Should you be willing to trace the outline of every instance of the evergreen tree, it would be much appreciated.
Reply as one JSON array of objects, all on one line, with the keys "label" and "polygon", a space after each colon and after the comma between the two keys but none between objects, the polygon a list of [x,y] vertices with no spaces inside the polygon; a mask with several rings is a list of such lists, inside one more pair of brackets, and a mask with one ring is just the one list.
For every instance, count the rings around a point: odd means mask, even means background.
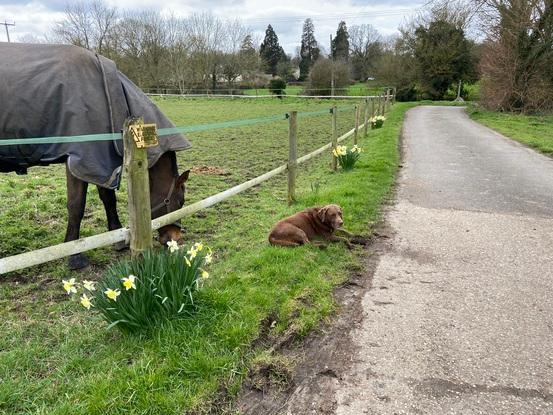
[{"label": "evergreen tree", "polygon": [[266,65],[266,73],[272,74],[273,76],[277,74],[277,65],[279,61],[286,57],[283,49],[278,42],[278,38],[271,25],[269,25],[265,33],[265,37],[260,47],[260,56],[264,61]]},{"label": "evergreen tree", "polygon": [[461,28],[456,27],[453,23],[443,20],[431,21],[428,27],[420,26],[415,30],[416,38],[414,52],[421,84],[431,99],[442,99],[450,86],[463,79],[471,70],[471,62],[470,45]]},{"label": "evergreen tree", "polygon": [[300,75],[299,80],[302,81],[306,79],[312,66],[318,58],[320,53],[317,42],[314,36],[314,26],[312,21],[309,17],[304,23],[301,41],[300,58],[299,69],[300,67]]},{"label": "evergreen tree", "polygon": [[332,46],[331,44],[332,52],[332,56],[334,60],[342,60],[347,62],[349,58],[349,36],[345,21],[340,21],[335,37],[332,41]]}]

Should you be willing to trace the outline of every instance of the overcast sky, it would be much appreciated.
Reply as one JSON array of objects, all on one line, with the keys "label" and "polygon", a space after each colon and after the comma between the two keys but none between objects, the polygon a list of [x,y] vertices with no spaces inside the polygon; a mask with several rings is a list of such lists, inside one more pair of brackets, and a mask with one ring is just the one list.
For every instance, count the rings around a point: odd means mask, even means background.
[{"label": "overcast sky", "polygon": [[[194,12],[210,11],[216,16],[228,18],[240,18],[262,41],[267,24],[271,24],[277,33],[280,43],[289,54],[293,54],[300,41],[303,20],[309,16],[314,22],[316,39],[328,51],[329,35],[335,33],[340,20],[345,20],[348,26],[370,23],[384,36],[396,33],[399,24],[418,10],[425,0],[335,0],[331,1],[295,0],[260,1],[256,0],[163,0],[106,0],[107,4],[123,9],[138,10],[142,9],[155,10],[168,14],[172,12],[178,16],[186,16]],[[63,19],[65,6],[71,1],[63,0],[38,0],[32,1],[18,0],[0,0],[0,22],[15,23],[15,27],[9,27],[11,41],[17,41],[28,35],[40,37],[48,34],[55,23]],[[3,24],[0,28],[0,41],[7,41],[6,32]]]}]

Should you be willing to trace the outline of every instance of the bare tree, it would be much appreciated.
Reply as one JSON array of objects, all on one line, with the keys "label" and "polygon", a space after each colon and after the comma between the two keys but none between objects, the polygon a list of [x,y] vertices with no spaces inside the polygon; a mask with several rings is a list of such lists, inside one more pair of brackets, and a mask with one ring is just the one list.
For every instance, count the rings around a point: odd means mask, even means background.
[{"label": "bare tree", "polygon": [[117,62],[124,72],[137,82],[139,86],[148,88],[166,85],[168,67],[166,63],[167,55],[167,33],[166,20],[157,12],[144,11],[146,12],[128,14],[124,17],[119,25],[120,47],[120,56]]},{"label": "bare tree", "polygon": [[205,88],[209,88],[210,84],[212,89],[216,89],[218,75],[221,73],[221,50],[224,38],[224,26],[222,21],[214,16],[210,13],[195,13],[186,19],[186,29],[191,48],[191,64],[196,75],[201,77],[201,82]]},{"label": "bare tree", "polygon": [[353,66],[353,75],[355,79],[362,80],[366,80],[369,75],[373,72],[376,67],[376,63],[382,54],[382,38],[376,29],[372,26],[368,24],[350,27],[349,32],[350,60]]},{"label": "bare tree", "polygon": [[251,40],[251,30],[244,26],[240,20],[236,19],[224,22],[224,33],[222,41],[223,56],[222,57],[222,72],[224,77],[227,82],[229,87],[232,87],[237,78],[247,70],[247,66],[249,62],[241,52],[244,41],[249,35]]},{"label": "bare tree", "polygon": [[110,7],[101,0],[93,0],[91,1],[80,1],[68,4],[65,9],[65,18],[54,28],[54,33],[64,42],[83,47],[97,52],[101,54],[109,54],[108,39],[110,34],[117,22],[118,18],[118,13],[116,7]]},{"label": "bare tree", "polygon": [[194,75],[190,63],[191,43],[187,33],[185,20],[171,16],[166,20],[167,36],[167,51],[169,70],[169,82],[177,88],[180,93],[186,93],[187,89],[194,85]]}]

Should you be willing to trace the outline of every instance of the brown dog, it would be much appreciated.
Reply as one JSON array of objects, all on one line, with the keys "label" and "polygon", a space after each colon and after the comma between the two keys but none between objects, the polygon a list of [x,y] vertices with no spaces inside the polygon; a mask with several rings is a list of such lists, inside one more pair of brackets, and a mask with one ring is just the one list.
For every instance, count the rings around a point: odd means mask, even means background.
[{"label": "brown dog", "polygon": [[[273,227],[269,235],[269,242],[274,245],[287,246],[297,246],[305,244],[317,237],[321,237],[329,241],[343,241],[350,247],[350,242],[344,238],[339,237],[333,234],[343,225],[342,212],[340,206],[333,204],[322,207],[317,207],[306,209],[280,221]],[[351,235],[347,231],[341,230],[344,234]]]}]

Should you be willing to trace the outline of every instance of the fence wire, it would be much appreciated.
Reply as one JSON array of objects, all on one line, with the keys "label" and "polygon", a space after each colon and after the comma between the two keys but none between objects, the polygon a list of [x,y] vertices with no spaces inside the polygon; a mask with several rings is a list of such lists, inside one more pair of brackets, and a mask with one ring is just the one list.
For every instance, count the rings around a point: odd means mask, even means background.
[{"label": "fence wire", "polygon": [[[106,141],[122,140],[122,132],[117,133],[107,133],[70,136],[37,137],[27,138],[4,138],[0,139],[0,146],[43,144],[72,143],[79,142]],[[287,119],[288,114],[284,114],[250,119],[234,120],[222,122],[196,125],[167,128],[162,128],[157,130],[158,136],[164,136],[182,133],[191,133],[233,127],[270,123]],[[297,114],[300,118],[317,116],[330,113],[328,109],[323,111],[306,112]],[[356,107],[354,106],[340,107],[339,110],[346,111]]]}]

